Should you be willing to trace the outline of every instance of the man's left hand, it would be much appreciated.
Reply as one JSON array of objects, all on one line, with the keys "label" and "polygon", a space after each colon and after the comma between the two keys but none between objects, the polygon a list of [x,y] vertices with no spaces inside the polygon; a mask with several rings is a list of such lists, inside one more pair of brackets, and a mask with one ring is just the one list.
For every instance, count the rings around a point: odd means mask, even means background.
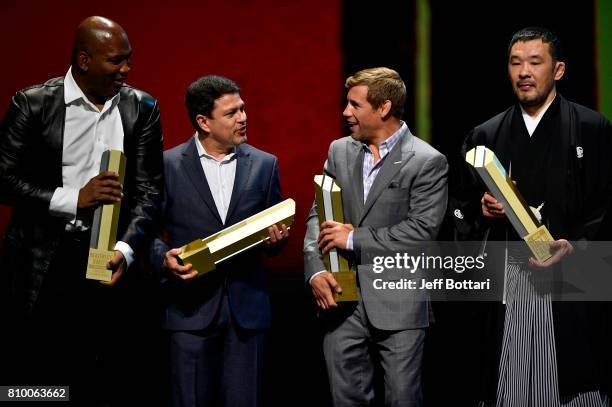
[{"label": "man's left hand", "polygon": [[534,269],[546,269],[551,267],[560,262],[563,257],[572,253],[574,249],[571,243],[564,239],[560,239],[550,243],[550,248],[553,255],[550,258],[543,262],[539,261],[534,258],[530,258],[529,263],[530,267]]},{"label": "man's left hand", "polygon": [[269,238],[265,240],[265,244],[269,246],[274,246],[280,244],[284,242],[288,239],[289,235],[289,231],[285,224],[282,224],[280,230],[276,224],[268,228]]},{"label": "man's left hand", "polygon": [[347,244],[349,233],[355,228],[350,224],[344,224],[334,221],[326,221],[321,224],[321,230],[318,238],[319,246],[322,250],[324,254],[334,248],[347,249]]},{"label": "man's left hand", "polygon": [[119,279],[124,273],[127,266],[126,260],[123,255],[120,251],[116,250],[114,255],[112,259],[107,263],[107,269],[112,270],[112,276],[109,282],[104,281],[100,281],[101,284],[108,286],[112,286],[116,284]]}]

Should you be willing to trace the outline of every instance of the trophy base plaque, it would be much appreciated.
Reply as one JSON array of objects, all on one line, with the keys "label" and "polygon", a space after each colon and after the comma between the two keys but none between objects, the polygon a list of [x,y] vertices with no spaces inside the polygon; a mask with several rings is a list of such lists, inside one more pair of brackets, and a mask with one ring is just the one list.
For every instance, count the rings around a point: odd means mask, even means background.
[{"label": "trophy base plaque", "polygon": [[335,298],[334,298],[336,302],[345,302],[358,301],[358,291],[356,279],[356,273],[352,271],[341,271],[337,272],[333,272],[332,274],[339,285],[342,289],[342,294],[335,293]]},{"label": "trophy base plaque", "polygon": [[546,227],[542,225],[533,232],[525,236],[524,239],[531,251],[534,256],[538,261],[542,262],[550,258],[552,255],[549,244],[550,242],[554,241],[550,233]]},{"label": "trophy base plaque", "polygon": [[90,247],[89,252],[86,276],[87,279],[89,279],[110,282],[112,275],[112,271],[107,269],[107,263],[111,260],[114,255],[114,251],[102,250],[91,248]]}]

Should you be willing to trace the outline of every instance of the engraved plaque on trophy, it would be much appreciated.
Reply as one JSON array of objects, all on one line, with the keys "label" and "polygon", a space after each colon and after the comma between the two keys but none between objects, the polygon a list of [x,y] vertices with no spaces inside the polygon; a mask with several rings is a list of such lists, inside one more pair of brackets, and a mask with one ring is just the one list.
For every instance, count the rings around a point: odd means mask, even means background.
[{"label": "engraved plaque on trophy", "polygon": [[[92,223],[90,245],[86,275],[87,279],[106,281],[111,281],[112,271],[106,268],[108,261],[110,261],[114,254],[121,202],[100,205],[95,211]],[[119,175],[119,182],[123,185],[126,165],[126,157],[120,150],[108,150],[103,153],[99,172],[112,171]]]},{"label": "engraved plaque on trophy", "polygon": [[198,271],[198,277],[215,269],[217,264],[257,245],[269,238],[268,228],[275,224],[280,229],[283,223],[289,230],[294,220],[295,212],[295,200],[287,199],[275,205],[216,233],[203,239],[197,239],[182,247],[183,251],[178,257],[185,264],[192,264],[194,269]]},{"label": "engraved plaque on trophy", "polygon": [[[332,177],[325,175],[315,175],[314,180],[318,218],[320,224],[327,220],[332,220],[337,222],[344,223],[341,189]],[[350,269],[347,259],[335,248],[334,248],[322,256],[326,269],[331,272],[338,283],[342,288],[342,294],[335,294],[335,300],[339,302],[352,301],[358,301],[358,292],[356,280],[356,273]]]},{"label": "engraved plaque on trophy", "polygon": [[477,146],[466,153],[466,160],[476,171],[494,197],[503,204],[506,215],[516,231],[525,241],[536,259],[543,262],[552,256],[549,245],[554,240],[547,228],[537,218],[518,190],[493,152],[484,146]]}]

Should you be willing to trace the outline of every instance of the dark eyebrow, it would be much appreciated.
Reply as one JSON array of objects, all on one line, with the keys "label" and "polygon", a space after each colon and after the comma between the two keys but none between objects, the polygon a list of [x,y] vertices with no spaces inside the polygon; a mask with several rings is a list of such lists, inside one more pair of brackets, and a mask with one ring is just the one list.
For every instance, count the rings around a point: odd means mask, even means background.
[{"label": "dark eyebrow", "polygon": [[235,112],[245,107],[245,103],[243,101],[241,104],[235,107],[233,107],[223,112],[224,116],[226,114]]}]

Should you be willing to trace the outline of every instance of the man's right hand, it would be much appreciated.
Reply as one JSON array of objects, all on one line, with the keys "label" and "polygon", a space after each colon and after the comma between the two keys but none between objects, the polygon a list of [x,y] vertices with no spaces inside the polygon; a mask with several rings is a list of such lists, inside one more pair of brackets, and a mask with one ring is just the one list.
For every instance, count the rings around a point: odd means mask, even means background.
[{"label": "man's right hand", "polygon": [[119,177],[116,173],[109,171],[105,171],[90,179],[88,183],[79,191],[77,207],[79,209],[87,208],[96,206],[99,204],[112,204],[120,201],[123,196],[122,191],[122,186],[118,181]]},{"label": "man's right hand", "polygon": [[500,219],[505,218],[505,213],[504,209],[503,204],[496,200],[492,195],[487,192],[486,191],[481,200],[482,213],[484,217],[495,219]]},{"label": "man's right hand", "polygon": [[334,292],[340,294],[342,290],[341,286],[336,281],[331,272],[326,271],[315,276],[310,283],[311,285],[312,291],[318,305],[322,309],[328,309],[332,307],[337,307],[337,304],[334,299]]},{"label": "man's right hand", "polygon": [[190,281],[194,279],[198,276],[198,271],[192,269],[194,265],[189,264],[182,266],[177,262],[176,256],[182,253],[182,248],[175,248],[166,252],[162,266],[172,274],[173,276],[182,281]]}]

